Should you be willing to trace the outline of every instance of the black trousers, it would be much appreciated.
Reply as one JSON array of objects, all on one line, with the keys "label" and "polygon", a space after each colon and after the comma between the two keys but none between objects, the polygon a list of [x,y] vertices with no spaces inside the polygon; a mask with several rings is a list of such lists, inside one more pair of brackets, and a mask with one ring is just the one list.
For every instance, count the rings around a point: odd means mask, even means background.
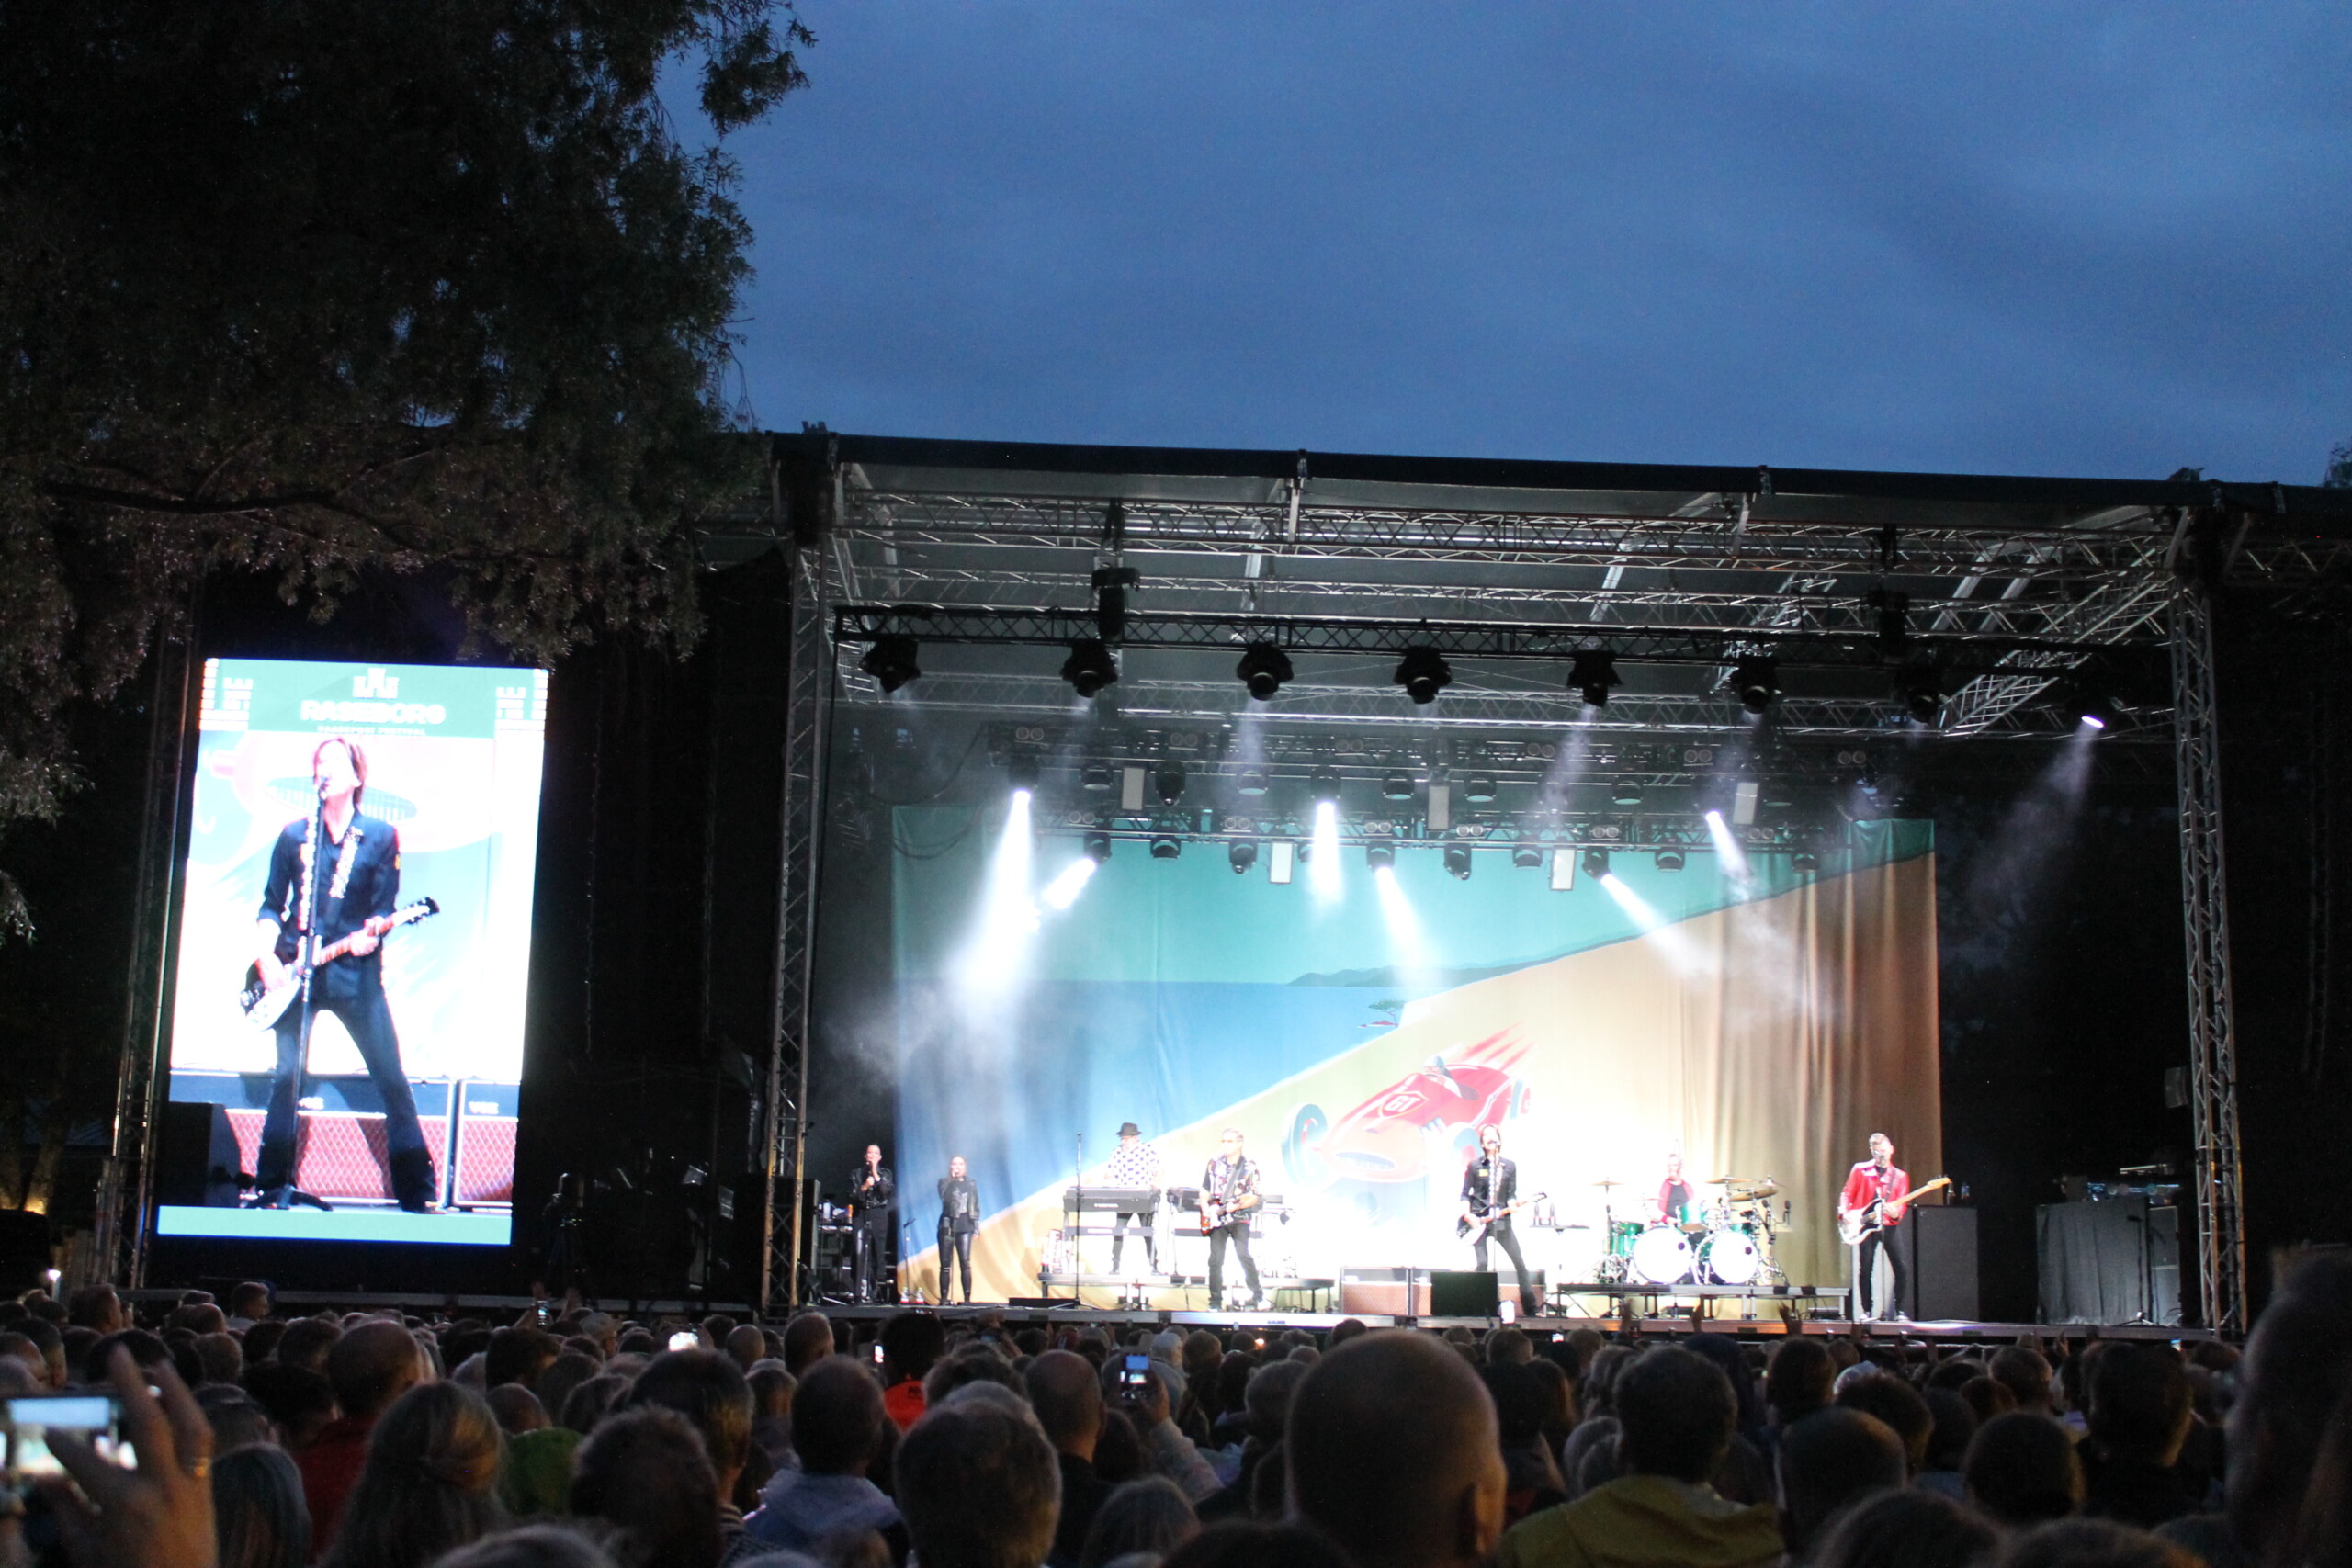
[{"label": "black trousers", "polygon": [[871,1303],[879,1299],[881,1283],[890,1271],[891,1213],[861,1214],[855,1222],[854,1233],[856,1291],[859,1303]]},{"label": "black trousers", "polygon": [[[341,1021],[359,1051],[385,1111],[387,1148],[393,1195],[402,1205],[416,1206],[435,1200],[435,1181],[410,1086],[401,1065],[398,1040],[378,971],[343,967],[348,960],[329,964],[313,976],[311,1002],[314,1014],[332,1013]],[[300,1128],[298,1099],[304,1066],[300,1030],[301,1007],[299,1001],[281,1017],[276,1028],[277,1060],[257,1159],[256,1183],[264,1191],[295,1181]]]},{"label": "black trousers", "polygon": [[[1876,1321],[1898,1307],[1907,1292],[1908,1269],[1900,1247],[1895,1246],[1893,1228],[1883,1227],[1870,1230],[1857,1247],[1857,1286],[1862,1321]],[[1882,1303],[1873,1301],[1875,1264],[1881,1249],[1884,1251],[1892,1272],[1892,1301]]]},{"label": "black trousers", "polygon": [[1488,1269],[1488,1243],[1491,1239],[1509,1258],[1516,1273],[1523,1315],[1535,1316],[1541,1306],[1532,1278],[1524,1261],[1510,1219],[1506,1217],[1494,1223],[1473,1246],[1476,1267],[1482,1273]]},{"label": "black trousers", "polygon": [[1139,1212],[1119,1211],[1114,1216],[1111,1267],[1113,1273],[1119,1269],[1125,1235],[1131,1220],[1136,1224],[1146,1250],[1148,1266],[1156,1269],[1156,1242],[1153,1232],[1154,1213],[1148,1210]]},{"label": "black trousers", "polygon": [[1229,1243],[1237,1252],[1251,1295],[1255,1296],[1260,1291],[1259,1275],[1250,1250],[1250,1228],[1246,1221],[1216,1227],[1209,1233],[1209,1285],[1210,1305],[1213,1310],[1221,1305],[1225,1251]]},{"label": "black trousers", "polygon": [[944,1305],[950,1287],[951,1263],[960,1268],[963,1300],[968,1303],[971,1299],[972,1281],[971,1251],[974,1233],[967,1231],[958,1232],[943,1224],[937,1234],[940,1273],[940,1297]]}]

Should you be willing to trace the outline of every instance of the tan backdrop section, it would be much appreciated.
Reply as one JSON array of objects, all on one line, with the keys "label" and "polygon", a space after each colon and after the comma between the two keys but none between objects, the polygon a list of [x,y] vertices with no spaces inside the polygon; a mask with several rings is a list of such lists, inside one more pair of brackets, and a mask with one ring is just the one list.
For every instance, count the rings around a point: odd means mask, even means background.
[{"label": "tan backdrop section", "polygon": [[[1837,1243],[1833,1207],[1846,1173],[1875,1130],[1888,1134],[1916,1182],[1941,1173],[1934,859],[1923,855],[1811,882],[1801,888],[1427,998],[1408,1007],[1397,1028],[1159,1141],[1171,1185],[1193,1182],[1226,1125],[1240,1127],[1271,1190],[1290,1203],[1291,1224],[1266,1226],[1256,1250],[1327,1279],[1351,1266],[1470,1267],[1469,1248],[1453,1236],[1460,1140],[1431,1144],[1428,1177],[1407,1195],[1301,1175],[1283,1162],[1283,1138],[1306,1105],[1339,1113],[1379,1094],[1431,1060],[1508,1062],[1528,1089],[1505,1131],[1524,1193],[1549,1191],[1571,1231],[1522,1233],[1532,1267],[1586,1279],[1608,1201],[1625,1218],[1660,1182],[1668,1152],[1679,1149],[1698,1183],[1726,1175],[1779,1181],[1792,1217],[1780,1237],[1779,1261],[1792,1283],[1846,1284],[1848,1252]],[[1037,1295],[1040,1258],[1061,1218],[1059,1185],[989,1216],[974,1247],[977,1297]],[[937,1301],[937,1252],[929,1247],[902,1265],[902,1286]],[[1207,1304],[1200,1290],[1165,1292],[1154,1304],[1170,1309]],[[1197,1273],[1204,1243],[1186,1235],[1178,1269]]]}]

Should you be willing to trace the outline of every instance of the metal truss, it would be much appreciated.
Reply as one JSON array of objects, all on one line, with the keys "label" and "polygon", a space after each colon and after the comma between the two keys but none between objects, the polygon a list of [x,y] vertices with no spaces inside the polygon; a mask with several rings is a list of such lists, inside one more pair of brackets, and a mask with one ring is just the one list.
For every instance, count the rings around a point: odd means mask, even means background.
[{"label": "metal truss", "polygon": [[2187,970],[2189,1005],[2192,1133],[2195,1148],[2200,1279],[2205,1324],[2222,1334],[2242,1334],[2246,1326],[2246,1264],[2237,1094],[2237,1079],[2211,603],[2204,584],[2185,579],[2169,598]]},{"label": "metal truss", "polygon": [[797,550],[792,556],[789,695],[783,745],[782,860],[778,884],[773,1026],[766,1101],[768,1108],[758,1303],[763,1313],[775,1303],[780,1287],[787,1303],[798,1303],[799,1261],[805,1255],[805,1153],[817,888],[820,865],[825,720],[833,666],[826,634],[827,585],[824,560],[817,550]]}]

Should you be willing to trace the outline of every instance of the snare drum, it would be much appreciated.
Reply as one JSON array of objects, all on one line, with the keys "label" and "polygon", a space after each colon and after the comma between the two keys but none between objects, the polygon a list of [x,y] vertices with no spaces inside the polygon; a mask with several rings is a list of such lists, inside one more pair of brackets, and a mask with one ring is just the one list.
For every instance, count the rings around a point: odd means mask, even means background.
[{"label": "snare drum", "polygon": [[1727,1227],[1715,1230],[1702,1242],[1698,1259],[1702,1277],[1726,1286],[1743,1286],[1754,1283],[1759,1271],[1760,1255],[1755,1241],[1742,1230]]},{"label": "snare drum", "polygon": [[1633,1276],[1653,1285],[1669,1285],[1684,1281],[1691,1273],[1691,1243],[1678,1226],[1659,1225],[1648,1228],[1636,1240],[1630,1258]]}]

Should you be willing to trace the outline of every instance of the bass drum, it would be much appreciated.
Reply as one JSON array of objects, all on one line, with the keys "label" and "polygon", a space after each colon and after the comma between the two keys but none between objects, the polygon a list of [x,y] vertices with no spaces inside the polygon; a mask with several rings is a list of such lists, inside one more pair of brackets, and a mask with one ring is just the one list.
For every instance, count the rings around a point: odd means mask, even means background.
[{"label": "bass drum", "polygon": [[1702,1243],[1698,1260],[1702,1277],[1725,1286],[1747,1286],[1756,1281],[1760,1269],[1759,1250],[1752,1238],[1739,1229],[1724,1228],[1714,1231]]},{"label": "bass drum", "polygon": [[1635,1278],[1654,1285],[1669,1285],[1684,1281],[1691,1271],[1691,1247],[1689,1238],[1674,1226],[1659,1225],[1648,1228],[1634,1244],[1632,1255],[1632,1273]]}]

